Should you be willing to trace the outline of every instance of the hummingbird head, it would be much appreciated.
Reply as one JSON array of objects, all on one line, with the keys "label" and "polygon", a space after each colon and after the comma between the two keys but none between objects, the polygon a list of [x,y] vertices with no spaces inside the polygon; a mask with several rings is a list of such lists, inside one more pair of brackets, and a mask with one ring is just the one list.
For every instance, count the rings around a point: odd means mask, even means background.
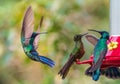
[{"label": "hummingbird head", "polygon": [[81,38],[85,35],[89,33],[84,33],[86,34],[78,34],[74,36],[74,41],[78,41],[82,39]]},{"label": "hummingbird head", "polygon": [[105,38],[105,39],[109,40],[109,33],[105,31],[100,31],[89,29],[89,31],[91,31],[98,32],[101,36],[101,38]]},{"label": "hummingbird head", "polygon": [[101,34],[101,38],[107,38],[105,39],[109,40],[109,33],[105,31],[102,31]]},{"label": "hummingbird head", "polygon": [[46,34],[48,32],[43,32],[39,33],[33,32],[31,38],[35,38],[37,35],[42,34]]},{"label": "hummingbird head", "polygon": [[41,33],[37,33],[33,32],[31,38],[35,38],[36,36],[40,34]]}]

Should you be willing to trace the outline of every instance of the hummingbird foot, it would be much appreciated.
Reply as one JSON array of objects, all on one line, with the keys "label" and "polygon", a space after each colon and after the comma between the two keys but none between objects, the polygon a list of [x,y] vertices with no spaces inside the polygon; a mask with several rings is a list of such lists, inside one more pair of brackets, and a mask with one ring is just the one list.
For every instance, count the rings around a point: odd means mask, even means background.
[{"label": "hummingbird foot", "polygon": [[76,62],[80,62],[80,60],[78,59],[76,59]]},{"label": "hummingbird foot", "polygon": [[79,58],[78,60],[77,58],[75,62],[77,63],[75,64],[77,64],[81,63],[80,62]]}]

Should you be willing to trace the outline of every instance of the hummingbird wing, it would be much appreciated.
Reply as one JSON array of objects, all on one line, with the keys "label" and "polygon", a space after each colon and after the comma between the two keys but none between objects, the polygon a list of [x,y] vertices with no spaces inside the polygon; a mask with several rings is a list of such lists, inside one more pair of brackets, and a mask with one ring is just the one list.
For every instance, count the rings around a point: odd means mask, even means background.
[{"label": "hummingbird wing", "polygon": [[[38,34],[35,38],[34,42],[33,43],[33,44],[35,48],[36,49],[37,49],[40,36],[40,34]],[[42,25],[43,20],[43,16],[42,16],[37,30],[37,33],[40,33],[40,29]]]},{"label": "hummingbird wing", "polygon": [[85,36],[88,41],[95,46],[99,39],[92,35],[87,35]]},{"label": "hummingbird wing", "polygon": [[95,61],[89,72],[93,72],[99,68],[101,67],[102,63],[103,60],[107,52],[107,49],[103,49],[100,53],[100,55],[96,63]]},{"label": "hummingbird wing", "polygon": [[61,77],[62,75],[62,79],[66,79],[65,78],[67,75],[72,65],[76,60],[77,57],[80,56],[80,52],[79,54],[80,50],[80,46],[78,46],[78,42],[76,42],[73,50],[68,59],[68,60],[58,73],[58,75],[59,73]]},{"label": "hummingbird wing", "polygon": [[65,78],[67,75],[71,67],[75,60],[75,56],[71,54],[68,60],[60,70],[58,73],[61,77],[62,75],[62,79],[66,79]]},{"label": "hummingbird wing", "polygon": [[114,79],[119,79],[120,77],[120,69],[117,67],[110,67],[106,69],[102,69],[101,72],[101,74],[104,75],[109,78]]},{"label": "hummingbird wing", "polygon": [[34,16],[31,6],[29,6],[28,9],[27,9],[23,19],[22,30],[21,35],[23,39],[24,37],[25,42],[23,43],[28,44],[29,42],[29,41],[34,29]]},{"label": "hummingbird wing", "polygon": [[85,75],[90,76],[92,76],[92,72],[89,72],[91,68],[91,66],[87,68],[85,72]]}]

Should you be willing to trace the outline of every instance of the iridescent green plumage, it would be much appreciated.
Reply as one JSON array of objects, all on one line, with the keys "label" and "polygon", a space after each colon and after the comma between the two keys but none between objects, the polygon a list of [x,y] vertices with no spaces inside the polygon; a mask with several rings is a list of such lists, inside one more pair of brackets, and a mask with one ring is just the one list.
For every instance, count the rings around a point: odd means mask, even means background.
[{"label": "iridescent green plumage", "polygon": [[93,56],[94,56],[93,60],[93,64],[89,71],[89,72],[93,72],[92,73],[93,80],[97,81],[99,79],[100,73],[100,69],[103,59],[104,59],[107,52],[107,40],[109,40],[109,33],[105,31],[101,31],[91,30],[89,31],[94,31],[100,33],[101,35],[101,36],[96,45],[95,44],[94,52]]},{"label": "iridescent green plumage", "polygon": [[76,35],[74,36],[74,40],[75,44],[74,48],[70,55],[68,60],[58,73],[58,75],[59,73],[61,77],[62,75],[62,79],[64,79],[68,73],[70,68],[74,62],[79,61],[77,60],[81,59],[84,54],[85,53],[84,48],[82,41],[82,36],[86,35],[88,33],[85,34],[81,35],[83,34]]},{"label": "iridescent green plumage", "polygon": [[[39,55],[37,51],[36,50],[36,49],[38,45],[39,38],[39,34],[42,34],[39,32],[39,28],[38,26],[38,31],[37,32],[33,32],[34,28],[34,23],[33,25],[34,21],[34,15],[31,7],[28,7],[28,8],[23,19],[22,29],[21,34],[21,41],[24,51],[29,58],[35,61],[41,62],[48,65],[48,66],[53,67],[55,64],[52,60],[44,56]],[[40,22],[40,27],[41,25],[43,20],[43,16]]]},{"label": "iridescent green plumage", "polygon": [[[115,66],[111,67],[100,69],[100,74],[112,79],[116,79],[120,78],[120,69],[117,67],[113,67]],[[97,43],[99,39],[92,35],[87,35],[85,36],[88,41],[95,46]],[[86,75],[91,76],[92,76],[92,72],[89,72],[89,71],[91,68],[91,66],[89,67],[88,68],[85,72]]]}]

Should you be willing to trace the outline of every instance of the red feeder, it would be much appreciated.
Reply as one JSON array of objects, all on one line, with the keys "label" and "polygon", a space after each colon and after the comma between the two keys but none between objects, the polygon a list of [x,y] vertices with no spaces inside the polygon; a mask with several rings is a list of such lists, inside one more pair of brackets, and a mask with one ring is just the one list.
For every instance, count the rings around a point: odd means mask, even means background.
[{"label": "red feeder", "polygon": [[[110,39],[111,43],[107,42],[108,46],[108,51],[104,60],[103,61],[101,68],[106,68],[115,66],[113,67],[120,67],[120,36],[110,36]],[[92,65],[93,60],[93,56],[90,56],[90,59],[83,61],[79,62],[81,61],[76,62],[76,64],[88,64]]]}]

